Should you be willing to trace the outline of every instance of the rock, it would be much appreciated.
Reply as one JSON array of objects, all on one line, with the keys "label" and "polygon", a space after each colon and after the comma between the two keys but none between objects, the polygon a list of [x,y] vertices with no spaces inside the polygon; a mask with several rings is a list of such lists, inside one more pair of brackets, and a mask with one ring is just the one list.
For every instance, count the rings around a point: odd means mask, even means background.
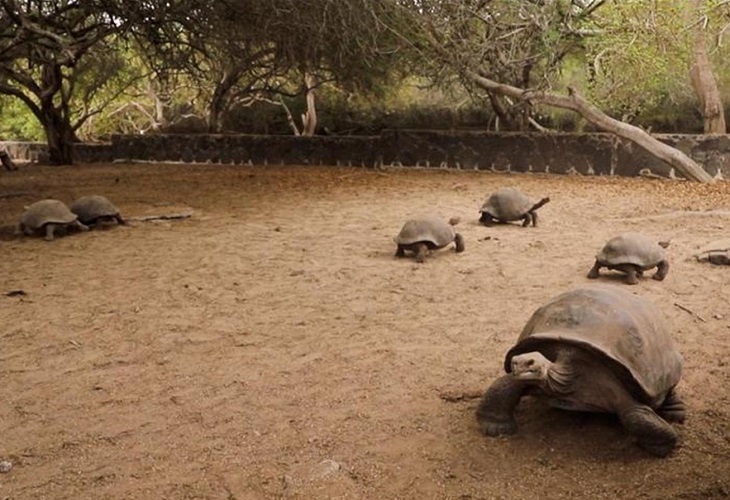
[{"label": "rock", "polygon": [[13,465],[11,462],[7,461],[1,461],[0,464],[0,473],[7,473],[12,469]]},{"label": "rock", "polygon": [[325,459],[313,468],[311,475],[311,479],[319,479],[324,478],[338,472],[341,467],[339,463],[329,459]]}]

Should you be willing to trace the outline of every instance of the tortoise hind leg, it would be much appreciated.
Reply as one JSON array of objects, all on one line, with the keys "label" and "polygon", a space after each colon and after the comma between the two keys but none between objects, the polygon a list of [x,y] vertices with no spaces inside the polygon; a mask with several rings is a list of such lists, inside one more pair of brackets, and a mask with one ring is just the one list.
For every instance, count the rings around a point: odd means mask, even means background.
[{"label": "tortoise hind leg", "polygon": [[532,213],[528,212],[523,217],[523,221],[522,226],[524,227],[528,227],[532,222],[533,226],[535,225],[534,220],[534,216]]},{"label": "tortoise hind leg", "polygon": [[652,277],[654,279],[660,281],[664,280],[669,270],[669,263],[665,260],[660,262],[657,266],[658,270]]},{"label": "tortoise hind leg", "polygon": [[78,230],[83,231],[88,231],[89,229],[89,227],[78,220],[77,220],[70,224]]},{"label": "tortoise hind leg", "polygon": [[504,375],[493,382],[482,398],[476,412],[480,428],[483,433],[490,436],[496,436],[514,434],[517,429],[514,412],[526,388],[524,383],[516,379],[511,375]]},{"label": "tortoise hind leg", "polygon": [[683,423],[685,421],[686,411],[684,403],[673,388],[667,395],[661,406],[656,412],[665,420],[671,422]]},{"label": "tortoise hind leg", "polygon": [[537,226],[538,218],[537,212],[533,211],[532,211],[528,213],[531,215],[532,221],[532,226],[535,227]]},{"label": "tortoise hind leg", "polygon": [[665,421],[650,408],[647,406],[637,404],[620,413],[619,417],[622,423],[628,432],[638,437],[638,445],[655,456],[664,457],[670,454],[677,444],[678,437],[676,431]]},{"label": "tortoise hind leg", "polygon": [[601,267],[603,267],[599,262],[597,259],[592,268],[587,275],[587,278],[591,279],[595,279],[599,278],[600,272]]},{"label": "tortoise hind leg", "polygon": [[456,253],[460,253],[464,251],[465,250],[465,246],[464,239],[462,235],[456,232],[454,241],[455,243],[455,249]]}]

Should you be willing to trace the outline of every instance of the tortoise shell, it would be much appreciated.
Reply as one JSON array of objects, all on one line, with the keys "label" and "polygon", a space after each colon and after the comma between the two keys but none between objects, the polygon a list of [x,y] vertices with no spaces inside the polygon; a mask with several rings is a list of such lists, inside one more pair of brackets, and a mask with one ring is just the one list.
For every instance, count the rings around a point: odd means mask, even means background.
[{"label": "tortoise shell", "polygon": [[499,189],[490,195],[483,205],[480,211],[488,214],[496,219],[504,221],[514,221],[522,218],[534,205],[526,194],[514,188],[509,187]]},{"label": "tortoise shell", "polygon": [[81,222],[85,224],[92,223],[98,219],[104,217],[115,217],[119,215],[119,209],[105,197],[100,195],[90,195],[78,198],[71,206],[71,211],[76,214]]},{"label": "tortoise shell", "polygon": [[419,242],[424,242],[429,243],[436,247],[442,247],[454,241],[456,233],[453,226],[439,217],[434,215],[429,215],[424,217],[408,220],[404,225],[399,233],[395,238],[395,242],[400,245],[408,245]]},{"label": "tortoise shell", "polygon": [[610,265],[632,264],[644,268],[650,268],[655,266],[666,259],[666,252],[657,242],[640,233],[624,233],[610,239],[596,256],[596,259],[603,264]]},{"label": "tortoise shell", "polygon": [[37,230],[50,223],[59,224],[70,224],[77,220],[77,216],[69,210],[69,209],[63,202],[53,199],[46,199],[33,203],[27,207],[21,217],[20,221],[22,225],[32,230]]},{"label": "tortoise shell", "polygon": [[674,346],[669,325],[656,306],[647,300],[613,286],[594,285],[579,288],[563,293],[535,311],[521,333],[514,347],[509,350],[505,359],[505,370],[510,373],[512,356],[533,351],[545,352],[548,357],[562,346],[574,346],[594,353],[598,360],[609,366],[635,397],[649,405],[659,404],[665,394],[681,380],[682,358]]}]

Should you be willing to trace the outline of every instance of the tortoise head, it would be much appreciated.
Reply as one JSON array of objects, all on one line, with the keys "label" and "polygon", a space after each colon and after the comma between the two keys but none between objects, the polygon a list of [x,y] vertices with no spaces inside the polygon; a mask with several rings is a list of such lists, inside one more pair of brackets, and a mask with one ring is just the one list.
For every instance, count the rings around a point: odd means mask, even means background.
[{"label": "tortoise head", "polygon": [[517,379],[527,381],[541,381],[546,379],[551,366],[553,363],[541,353],[538,351],[533,351],[511,357],[511,372]]}]

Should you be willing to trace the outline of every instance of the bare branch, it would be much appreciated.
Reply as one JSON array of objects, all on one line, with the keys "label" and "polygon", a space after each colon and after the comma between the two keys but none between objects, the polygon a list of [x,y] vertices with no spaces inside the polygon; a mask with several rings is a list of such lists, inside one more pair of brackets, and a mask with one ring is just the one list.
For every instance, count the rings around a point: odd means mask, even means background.
[{"label": "bare branch", "polygon": [[467,71],[467,75],[478,85],[485,89],[532,103],[543,104],[573,111],[578,113],[591,123],[603,130],[611,132],[640,146],[650,153],[666,162],[690,179],[702,182],[712,182],[713,178],[699,165],[680,151],[657,140],[640,128],[610,117],[588,102],[574,89],[570,87],[569,96],[562,96],[540,91],[530,91],[499,83],[489,79],[472,71]]}]

